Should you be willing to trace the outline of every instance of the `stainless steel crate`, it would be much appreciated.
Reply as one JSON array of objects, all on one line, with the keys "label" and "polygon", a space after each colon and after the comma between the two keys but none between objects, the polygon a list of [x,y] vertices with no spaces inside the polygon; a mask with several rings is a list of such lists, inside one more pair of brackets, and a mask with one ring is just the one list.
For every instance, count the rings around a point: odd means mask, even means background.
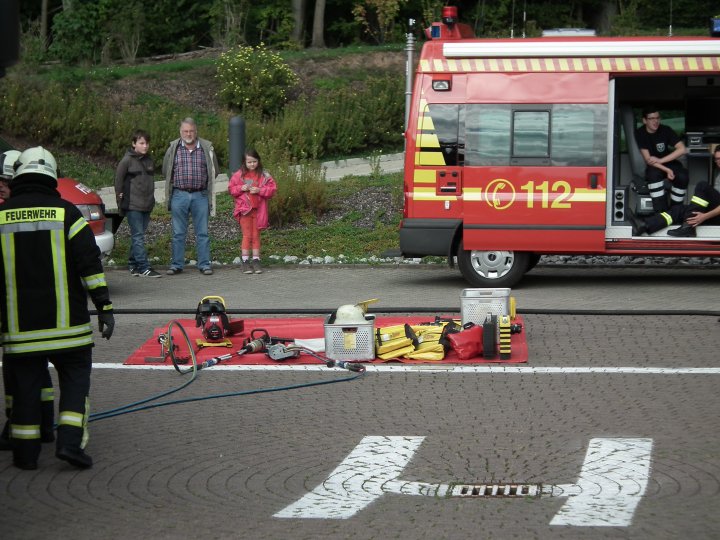
[{"label": "stainless steel crate", "polygon": [[335,324],[330,322],[334,316],[329,315],[324,323],[325,349],[325,355],[332,360],[352,361],[373,360],[375,356],[374,339],[374,331],[375,315],[365,315],[366,323],[354,324]]},{"label": "stainless steel crate", "polygon": [[461,319],[463,324],[470,322],[481,324],[485,321],[487,314],[497,315],[498,317],[502,315],[509,315],[510,307],[510,295],[511,289],[507,288],[477,288],[475,289],[463,289],[461,296]]}]

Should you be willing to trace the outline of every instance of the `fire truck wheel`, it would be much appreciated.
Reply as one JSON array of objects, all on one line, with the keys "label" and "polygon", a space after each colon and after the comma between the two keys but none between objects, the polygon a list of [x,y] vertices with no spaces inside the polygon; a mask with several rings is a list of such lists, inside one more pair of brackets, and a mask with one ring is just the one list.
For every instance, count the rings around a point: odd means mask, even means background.
[{"label": "fire truck wheel", "polygon": [[524,252],[502,251],[468,251],[463,249],[463,244],[461,241],[457,254],[458,266],[464,278],[473,286],[485,288],[511,287],[518,283],[529,267],[531,254]]},{"label": "fire truck wheel", "polygon": [[541,255],[540,254],[530,253],[529,256],[528,271],[532,270],[538,263],[541,257]]}]

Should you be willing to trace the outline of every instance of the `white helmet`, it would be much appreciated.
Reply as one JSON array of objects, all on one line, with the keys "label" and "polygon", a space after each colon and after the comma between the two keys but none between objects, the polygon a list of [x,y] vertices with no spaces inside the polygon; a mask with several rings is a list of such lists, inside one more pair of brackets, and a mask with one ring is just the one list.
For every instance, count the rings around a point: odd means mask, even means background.
[{"label": "white helmet", "polygon": [[365,312],[361,306],[357,304],[353,305],[347,304],[349,305],[343,305],[338,308],[336,312],[335,321],[336,324],[362,324],[366,322],[365,316]]},{"label": "white helmet", "polygon": [[48,176],[57,181],[57,167],[55,159],[49,151],[40,146],[27,149],[20,154],[15,164],[15,169],[14,180],[22,175],[27,174],[39,174]]},{"label": "white helmet", "polygon": [[21,152],[16,150],[9,150],[0,155],[0,176],[10,179],[14,176],[14,164],[17,159],[20,156]]}]

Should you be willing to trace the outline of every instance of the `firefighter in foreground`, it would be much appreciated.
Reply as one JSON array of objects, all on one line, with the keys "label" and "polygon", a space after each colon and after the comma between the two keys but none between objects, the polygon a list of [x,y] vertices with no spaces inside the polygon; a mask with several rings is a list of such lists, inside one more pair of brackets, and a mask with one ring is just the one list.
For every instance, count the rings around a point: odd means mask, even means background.
[{"label": "firefighter in foreground", "polygon": [[39,398],[46,362],[52,362],[58,374],[60,394],[56,450],[57,457],[79,468],[91,468],[93,459],[84,451],[88,438],[89,394],[93,339],[87,297],[88,292],[98,312],[99,328],[104,338],[110,339],[114,328],[113,311],[98,249],[89,226],[75,206],[61,199],[57,189],[57,166],[52,154],[40,146],[23,151],[15,164],[15,174],[11,183],[12,197],[0,209],[0,291],[4,363],[14,386],[10,428],[10,438],[14,465],[21,469],[36,469],[41,447],[41,403]]},{"label": "firefighter in foreground", "polygon": [[[54,391],[51,376],[46,366],[43,376],[43,382],[40,396],[42,413],[41,432],[41,442],[51,442],[55,441],[54,432]],[[14,164],[21,153],[16,150],[9,150],[0,155],[0,204],[10,198],[10,189],[9,185],[14,175]],[[13,393],[13,384],[7,373],[6,364],[4,362],[2,371],[5,390],[5,408],[7,420],[0,434],[0,451],[7,451],[12,449],[9,439],[10,425],[10,418],[12,409]]]}]

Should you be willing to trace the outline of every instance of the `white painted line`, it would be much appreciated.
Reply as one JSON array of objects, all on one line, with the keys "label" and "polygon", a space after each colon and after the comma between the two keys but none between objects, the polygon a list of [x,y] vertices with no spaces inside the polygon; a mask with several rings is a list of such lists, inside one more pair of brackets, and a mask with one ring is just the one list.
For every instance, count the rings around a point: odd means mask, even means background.
[{"label": "white painted line", "polygon": [[635,510],[646,490],[650,471],[650,463],[653,439],[629,438],[595,438],[590,440],[586,456],[576,484],[549,486],[552,496],[568,496],[569,498],[550,523],[550,525],[627,527],[631,524]]},{"label": "white painted line", "polygon": [[412,437],[394,436],[366,436],[327,478],[311,492],[273,516],[279,518],[299,518],[344,519],[350,518],[384,493],[384,484],[397,478],[411,459],[423,440],[423,436]]},{"label": "white painted line", "polygon": [[[273,515],[278,518],[346,519],[352,517],[384,494],[455,498],[459,496],[450,484],[403,481],[399,477],[425,438],[421,436],[366,436],[321,484],[295,502]],[[550,525],[587,527],[592,526],[628,527],[631,523],[637,506],[646,490],[650,471],[650,462],[653,440],[641,438],[595,438],[591,440],[576,484],[551,484],[543,486],[541,496],[568,497],[567,501],[551,521]]]},{"label": "white painted line", "polygon": [[[365,365],[367,372],[390,373],[416,373],[421,374],[454,373],[501,374],[607,374],[674,375],[720,375],[720,367],[638,367],[626,366],[622,367],[608,366],[584,367],[566,367],[540,366],[536,367],[512,365],[478,365],[472,366],[462,365],[446,365],[430,366],[426,364],[418,365]],[[203,371],[308,371],[312,372],[321,371],[327,371],[331,369],[319,364],[297,365],[224,365],[220,364]],[[172,365],[126,365],[114,363],[93,363],[93,369],[144,370],[175,371]],[[344,371],[337,368],[331,368],[334,372]]]}]

